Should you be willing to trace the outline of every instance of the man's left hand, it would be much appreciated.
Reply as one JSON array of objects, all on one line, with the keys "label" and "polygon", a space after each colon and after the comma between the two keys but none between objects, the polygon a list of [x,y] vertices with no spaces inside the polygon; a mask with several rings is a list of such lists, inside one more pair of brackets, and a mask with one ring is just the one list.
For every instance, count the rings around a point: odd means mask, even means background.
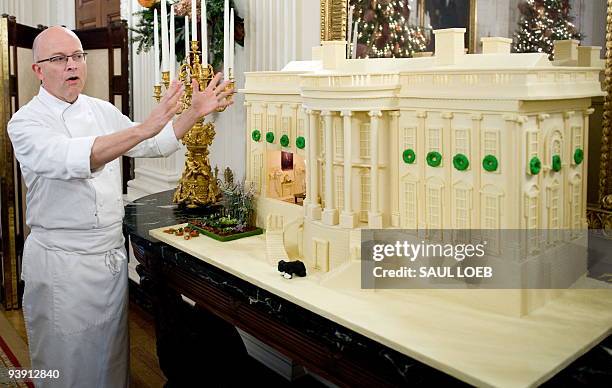
[{"label": "man's left hand", "polygon": [[229,100],[228,97],[234,94],[236,90],[232,89],[226,90],[228,85],[230,84],[230,80],[227,80],[221,83],[220,82],[223,75],[222,73],[217,73],[209,83],[207,87],[202,91],[200,91],[198,82],[194,79],[192,82],[192,97],[191,106],[200,117],[210,114],[218,109],[226,107],[233,104],[233,100]]}]

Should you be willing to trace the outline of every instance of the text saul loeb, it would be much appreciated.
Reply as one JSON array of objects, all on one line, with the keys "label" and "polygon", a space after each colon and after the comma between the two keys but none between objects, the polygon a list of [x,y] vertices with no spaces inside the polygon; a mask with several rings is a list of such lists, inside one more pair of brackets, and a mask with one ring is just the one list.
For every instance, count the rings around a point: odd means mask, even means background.
[{"label": "text saul loeb", "polygon": [[421,267],[415,268],[403,267],[395,269],[384,269],[378,266],[373,269],[373,277],[380,278],[491,278],[493,274],[492,268],[488,266],[466,267],[451,267],[447,266],[441,267]]}]

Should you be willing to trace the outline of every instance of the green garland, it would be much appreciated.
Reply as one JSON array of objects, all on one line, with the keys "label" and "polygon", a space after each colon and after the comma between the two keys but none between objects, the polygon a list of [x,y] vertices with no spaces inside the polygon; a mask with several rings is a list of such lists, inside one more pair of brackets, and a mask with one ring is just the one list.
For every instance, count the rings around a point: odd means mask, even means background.
[{"label": "green garland", "polygon": [[[212,58],[212,64],[215,69],[221,68],[223,63],[223,23],[224,25],[223,14],[224,0],[206,0],[209,41],[209,54]],[[161,14],[161,3],[157,2],[151,7],[135,13],[140,19],[134,28],[129,28],[136,34],[132,39],[132,44],[138,44],[137,53],[148,52],[153,45],[153,29],[154,9],[158,9],[158,18]],[[176,38],[176,46],[175,50],[177,61],[182,62],[185,57],[184,44],[185,39],[184,28],[185,20],[185,16],[175,16]],[[242,24],[244,20],[235,14],[236,24]],[[244,45],[244,40],[236,37],[236,43],[242,46]],[[169,0],[168,5],[168,16],[170,13],[170,5],[179,3],[177,1],[173,2]],[[230,7],[234,7],[234,12],[236,12],[234,1],[230,0]]]}]

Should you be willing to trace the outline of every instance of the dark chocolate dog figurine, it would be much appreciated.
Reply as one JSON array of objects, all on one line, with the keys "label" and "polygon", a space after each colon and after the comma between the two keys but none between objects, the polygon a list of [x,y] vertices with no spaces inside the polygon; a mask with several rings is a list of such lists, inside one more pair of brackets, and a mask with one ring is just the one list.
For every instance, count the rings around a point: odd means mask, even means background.
[{"label": "dark chocolate dog figurine", "polygon": [[287,262],[281,259],[278,263],[278,270],[285,278],[291,279],[295,275],[301,277],[306,277],[306,269],[304,263],[298,260],[290,262]]}]

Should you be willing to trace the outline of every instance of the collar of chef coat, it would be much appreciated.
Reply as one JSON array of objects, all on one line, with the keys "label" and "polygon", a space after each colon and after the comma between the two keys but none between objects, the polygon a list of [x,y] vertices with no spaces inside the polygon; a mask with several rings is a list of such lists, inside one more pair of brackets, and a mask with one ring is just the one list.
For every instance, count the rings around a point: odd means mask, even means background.
[{"label": "collar of chef coat", "polygon": [[61,116],[68,108],[81,106],[83,102],[83,97],[82,99],[80,94],[73,103],[69,103],[58,98],[54,96],[50,93],[41,85],[39,92],[37,97],[39,98],[41,102],[59,116]]}]

